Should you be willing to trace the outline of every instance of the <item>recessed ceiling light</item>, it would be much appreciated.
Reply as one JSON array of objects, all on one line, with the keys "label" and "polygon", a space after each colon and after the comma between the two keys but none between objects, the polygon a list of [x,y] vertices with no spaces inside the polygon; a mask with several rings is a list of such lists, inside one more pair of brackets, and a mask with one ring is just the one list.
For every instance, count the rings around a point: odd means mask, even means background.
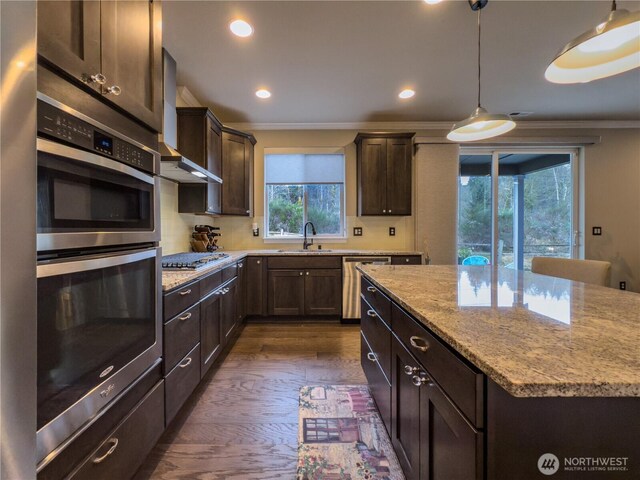
[{"label": "recessed ceiling light", "polygon": [[253,27],[247,22],[243,20],[236,20],[231,22],[229,26],[231,32],[237,36],[242,37],[247,37],[253,34]]},{"label": "recessed ceiling light", "polygon": [[271,92],[265,89],[260,89],[255,92],[256,96],[262,99],[266,99],[271,97]]},{"label": "recessed ceiling light", "polygon": [[425,2],[426,3],[431,5],[440,3],[443,0],[424,0]]},{"label": "recessed ceiling light", "polygon": [[398,94],[399,98],[403,99],[407,99],[412,97],[415,95],[415,91],[411,89],[407,89],[403,90]]}]

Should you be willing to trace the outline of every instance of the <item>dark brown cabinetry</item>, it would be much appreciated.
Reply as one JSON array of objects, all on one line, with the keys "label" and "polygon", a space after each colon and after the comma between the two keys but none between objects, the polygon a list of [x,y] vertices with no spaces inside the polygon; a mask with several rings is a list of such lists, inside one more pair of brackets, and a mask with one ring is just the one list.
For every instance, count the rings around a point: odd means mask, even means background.
[{"label": "dark brown cabinetry", "polygon": [[38,2],[38,54],[53,68],[76,83],[84,85],[154,130],[160,132],[162,123],[162,88],[161,1],[104,1],[100,2],[63,0]]},{"label": "dark brown cabinetry", "polygon": [[268,273],[268,293],[269,315],[296,316],[302,316],[304,312],[304,270],[270,270]]},{"label": "dark brown cabinetry", "polygon": [[252,212],[252,199],[253,151],[256,142],[254,136],[223,127],[222,138],[222,175],[223,179],[222,190],[222,213],[226,215],[249,216]]},{"label": "dark brown cabinetry", "polygon": [[357,148],[358,204],[358,214],[362,216],[371,215],[411,215],[412,191],[412,139],[415,133],[387,133],[383,134],[365,133],[359,133],[355,140]]},{"label": "dark brown cabinetry", "polygon": [[[178,142],[178,149],[184,156],[218,177],[222,179],[222,124],[208,108],[201,107],[199,108],[177,108]],[[222,213],[222,187],[220,183],[214,182],[208,182],[204,184],[179,184],[179,213],[199,213],[218,214]]]},{"label": "dark brown cabinetry", "polygon": [[342,306],[342,281],[341,258],[332,256],[322,257],[300,257],[285,256],[281,257],[269,257],[268,262],[268,315],[283,316],[337,316],[341,314]]},{"label": "dark brown cabinetry", "polygon": [[392,441],[407,480],[458,479],[482,479],[483,436],[464,417],[433,380],[430,375],[398,340],[394,338],[392,348]]},{"label": "dark brown cabinetry", "polygon": [[200,333],[201,349],[201,378],[205,375],[218,356],[222,347],[221,322],[221,296],[216,290],[204,298],[200,304],[200,319],[201,329]]},{"label": "dark brown cabinetry", "polygon": [[37,10],[38,38],[38,54],[43,58],[71,77],[86,84],[97,91],[101,92],[101,85],[90,78],[102,73],[100,49],[101,40],[100,35],[100,3],[92,1],[51,0],[39,2]]},{"label": "dark brown cabinetry", "polygon": [[195,389],[201,379],[200,368],[200,344],[198,344],[191,350],[185,356],[169,373],[165,378],[166,390],[166,405],[165,409],[166,413],[166,425],[169,425],[184,403]]},{"label": "dark brown cabinetry", "polygon": [[[362,278],[361,324],[362,348],[361,361],[373,396],[390,435],[401,466],[408,480],[462,479],[482,479],[484,474],[484,440],[483,427],[484,376],[477,369],[460,358],[431,333],[400,308],[366,278]],[[403,260],[415,257],[398,257]]]},{"label": "dark brown cabinetry", "polygon": [[220,178],[222,174],[222,124],[213,113],[206,107],[185,108],[181,107],[176,109],[177,113],[178,141],[177,150],[187,158]]},{"label": "dark brown cabinetry", "polygon": [[305,271],[304,288],[304,314],[308,316],[321,315],[340,315],[342,303],[342,271],[339,269],[310,269]]},{"label": "dark brown cabinetry", "polygon": [[391,263],[393,265],[418,265],[422,264],[422,257],[419,255],[411,255],[407,256],[392,256]]},{"label": "dark brown cabinetry", "polygon": [[420,381],[421,369],[418,363],[397,340],[392,339],[392,398],[391,402],[392,416],[391,436],[393,445],[407,480],[420,480],[420,400],[421,388],[414,385],[414,377]]},{"label": "dark brown cabinetry", "polygon": [[246,314],[249,316],[262,316],[267,314],[266,309],[267,301],[266,297],[267,289],[267,266],[263,257],[246,257],[247,276],[246,281]]},{"label": "dark brown cabinetry", "polygon": [[139,467],[160,437],[164,429],[164,382],[159,382],[106,438],[90,456],[69,478],[76,480],[105,480],[130,478]]},{"label": "dark brown cabinetry", "polygon": [[238,287],[237,277],[226,284],[221,293],[222,298],[221,309],[221,334],[223,338],[223,345],[227,345],[233,336],[238,323],[237,309]]},{"label": "dark brown cabinetry", "polygon": [[247,315],[247,298],[246,294],[247,276],[247,258],[238,262],[237,267],[237,287],[236,304],[237,322],[242,322]]},{"label": "dark brown cabinetry", "polygon": [[204,184],[179,184],[179,204],[178,208],[180,213],[197,213],[248,216],[252,214],[253,190],[253,159],[255,139],[252,135],[223,127],[210,110],[206,108],[178,108],[178,149],[183,155],[222,179],[222,184],[211,182]]}]

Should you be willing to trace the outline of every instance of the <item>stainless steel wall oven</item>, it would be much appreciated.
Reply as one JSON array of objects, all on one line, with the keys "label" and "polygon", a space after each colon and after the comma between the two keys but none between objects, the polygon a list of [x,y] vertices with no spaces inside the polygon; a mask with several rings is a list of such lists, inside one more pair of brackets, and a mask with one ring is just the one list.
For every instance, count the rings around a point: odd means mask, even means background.
[{"label": "stainless steel wall oven", "polygon": [[159,154],[105,126],[100,125],[83,115],[40,94],[38,102],[38,159],[37,242],[38,251],[85,248],[112,245],[129,245],[137,243],[158,242],[160,238],[158,182]]},{"label": "stainless steel wall oven", "polygon": [[161,259],[157,177],[159,154],[86,116],[39,94],[38,107],[37,264],[37,430],[37,458],[40,469],[91,423],[101,411],[161,357]]}]

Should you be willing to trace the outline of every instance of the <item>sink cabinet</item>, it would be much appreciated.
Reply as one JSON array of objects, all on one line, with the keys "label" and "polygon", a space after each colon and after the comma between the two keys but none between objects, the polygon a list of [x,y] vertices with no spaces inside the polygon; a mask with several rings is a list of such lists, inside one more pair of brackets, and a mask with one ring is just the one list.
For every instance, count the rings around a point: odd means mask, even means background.
[{"label": "sink cabinet", "polygon": [[342,281],[341,258],[334,256],[284,256],[280,257],[269,257],[268,262],[268,314],[275,316],[340,316],[342,309]]},{"label": "sink cabinet", "polygon": [[118,2],[112,1],[60,0],[38,2],[38,55],[50,67],[74,84],[94,93],[155,131],[162,131],[162,37],[160,25],[162,21],[161,2],[155,1]]},{"label": "sink cabinet", "polygon": [[412,139],[415,133],[358,133],[355,141],[357,148],[358,208],[358,216],[410,216],[412,209],[412,166],[413,150]]}]

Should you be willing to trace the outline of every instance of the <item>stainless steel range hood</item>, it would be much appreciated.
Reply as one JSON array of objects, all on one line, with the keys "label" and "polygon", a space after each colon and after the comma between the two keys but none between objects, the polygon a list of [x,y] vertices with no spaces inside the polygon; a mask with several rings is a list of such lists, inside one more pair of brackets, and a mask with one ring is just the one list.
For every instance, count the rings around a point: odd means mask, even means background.
[{"label": "stainless steel range hood", "polygon": [[182,155],[176,150],[177,142],[176,86],[176,62],[167,51],[163,49],[163,74],[164,78],[163,87],[164,98],[163,127],[163,134],[160,135],[159,150],[161,154],[161,167],[160,176],[181,183],[200,183],[215,182],[222,183],[222,179]]}]

